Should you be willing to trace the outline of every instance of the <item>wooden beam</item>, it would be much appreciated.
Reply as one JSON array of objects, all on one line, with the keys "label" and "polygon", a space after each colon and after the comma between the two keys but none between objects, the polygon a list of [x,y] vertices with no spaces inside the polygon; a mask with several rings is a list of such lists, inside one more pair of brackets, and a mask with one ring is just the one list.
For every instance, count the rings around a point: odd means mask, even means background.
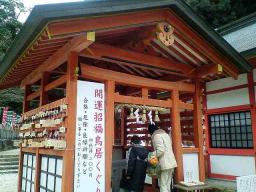
[{"label": "wooden beam", "polygon": [[[182,149],[183,153],[187,154],[188,153],[199,153],[199,149],[197,148],[184,148]],[[200,168],[201,170],[201,167]]]},{"label": "wooden beam", "polygon": [[141,93],[142,91],[142,98],[148,98],[149,92],[150,91],[146,88],[142,88]]},{"label": "wooden beam", "polygon": [[26,100],[29,101],[30,101],[38,97],[40,97],[40,91],[41,93],[40,89],[39,91],[34,92],[27,96]]},{"label": "wooden beam", "polygon": [[162,76],[156,79],[160,80],[169,81],[175,82],[179,81],[183,81],[191,79],[190,77],[186,76],[180,76],[168,74],[169,75],[166,75]]},{"label": "wooden beam", "polygon": [[194,109],[194,105],[189,103],[187,103],[180,101],[179,104],[179,108],[182,109],[193,110]]},{"label": "wooden beam", "polygon": [[175,180],[176,178],[176,183],[178,183],[181,181],[183,181],[183,162],[182,143],[181,131],[180,120],[179,99],[179,92],[175,90],[175,91],[172,92],[171,100],[172,98],[172,110],[171,114],[172,124],[172,133],[173,149],[177,163],[177,167],[175,173],[176,175]]},{"label": "wooden beam", "polygon": [[160,100],[145,98],[136,97],[128,96],[118,95],[120,94],[116,93],[115,92],[114,99],[116,103],[121,103],[143,105],[155,106],[159,107],[168,108],[172,108],[172,104],[171,104],[170,100],[166,101],[164,100]]},{"label": "wooden beam", "polygon": [[52,156],[64,157],[63,156],[65,152],[64,150],[60,150],[48,149],[40,148],[39,151],[40,156],[42,154]]},{"label": "wooden beam", "polygon": [[102,17],[96,17],[77,19],[63,21],[53,22],[48,25],[48,30],[52,37],[65,34],[72,33],[77,33],[83,31],[93,31],[104,30],[108,29],[109,30],[119,28],[125,28],[132,27],[149,24],[150,23],[157,23],[165,20],[163,13],[165,10],[161,9],[163,10],[156,10],[144,11],[129,13],[124,13],[120,14],[110,15],[109,16],[105,15]]},{"label": "wooden beam", "polygon": [[195,72],[195,76],[199,78],[203,78],[209,75],[222,74],[223,70],[223,66],[220,64],[206,64],[196,70]]},{"label": "wooden beam", "polygon": [[[166,74],[175,75],[176,76],[189,78],[189,76],[184,74],[171,71],[165,70],[167,69],[156,68],[152,66],[148,65],[142,65],[138,63],[125,62],[123,61],[107,58],[97,57],[99,56],[94,56],[87,54],[81,53],[80,56],[81,56],[97,60],[104,61],[111,63],[116,64],[121,67],[126,67],[126,69],[128,69],[130,68],[134,70],[136,68],[144,69],[147,70],[151,70],[158,74],[160,77],[162,74],[162,73]],[[133,73],[136,74],[136,73],[130,70],[129,71],[132,75]],[[144,74],[141,76],[145,76]]]},{"label": "wooden beam", "polygon": [[70,51],[74,51],[79,52],[87,47],[91,44],[93,43],[92,35],[91,33],[87,33],[87,34],[80,35],[75,37],[70,41],[67,43],[57,51],[50,57],[41,65],[36,69],[22,81],[21,86],[22,87],[26,84],[31,84],[39,79],[40,79],[40,74],[43,72],[47,71],[51,71],[53,70],[62,64],[66,61],[67,61]]},{"label": "wooden beam", "polygon": [[62,75],[61,77],[50,83],[46,85],[44,89],[46,90],[44,91],[48,91],[61,85],[67,82],[67,75]]},{"label": "wooden beam", "polygon": [[133,63],[138,63],[142,65],[147,65],[156,68],[161,68],[167,70],[165,71],[180,72],[186,74],[187,74],[191,73],[194,69],[194,68],[188,65],[174,61],[164,58],[141,53],[129,50],[127,50],[112,46],[104,44],[94,43],[96,44],[92,44],[89,48],[91,51],[93,55],[100,57],[108,57],[126,61]]},{"label": "wooden beam", "polygon": [[177,90],[189,92],[194,92],[195,88],[196,87],[192,84],[185,83],[181,82],[175,83],[176,82],[171,82],[155,80],[141,77],[127,74],[113,71],[100,68],[84,64],[81,64],[81,70],[82,74],[81,77],[87,78],[89,79],[102,81],[111,80],[118,82],[119,84],[128,85],[141,88],[141,87],[154,89],[157,90]]},{"label": "wooden beam", "polygon": [[115,86],[115,82],[110,80],[106,82],[106,91],[105,89],[106,95],[106,113],[105,111],[106,116],[105,135],[105,151],[106,155],[105,160],[105,185],[106,187],[105,192],[107,192],[111,191],[111,187],[112,163],[112,159],[114,140],[114,126],[115,128],[114,121],[114,98]]}]

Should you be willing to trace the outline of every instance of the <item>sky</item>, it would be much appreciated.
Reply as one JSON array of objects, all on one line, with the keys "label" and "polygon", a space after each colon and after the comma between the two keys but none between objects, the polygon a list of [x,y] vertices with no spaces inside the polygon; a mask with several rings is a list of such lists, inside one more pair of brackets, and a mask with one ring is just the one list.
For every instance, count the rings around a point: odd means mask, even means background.
[{"label": "sky", "polygon": [[[34,7],[35,5],[44,4],[59,3],[70,2],[74,2],[83,1],[81,0],[20,0],[24,3],[25,7],[30,9]],[[20,21],[23,23],[24,23],[29,15],[29,12],[28,12],[24,14],[21,14],[18,19]]]}]

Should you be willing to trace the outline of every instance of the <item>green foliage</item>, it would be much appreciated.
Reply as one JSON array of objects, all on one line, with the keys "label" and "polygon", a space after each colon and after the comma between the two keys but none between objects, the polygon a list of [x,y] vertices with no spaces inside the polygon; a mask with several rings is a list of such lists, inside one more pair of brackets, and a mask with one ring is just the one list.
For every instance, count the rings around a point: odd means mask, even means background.
[{"label": "green foliage", "polygon": [[254,0],[185,0],[189,6],[211,26],[211,27],[216,28],[224,25],[240,18],[256,11],[256,1]]},{"label": "green foliage", "polygon": [[8,106],[9,108],[9,110],[14,111],[19,114],[21,114],[22,110],[22,109],[24,94],[23,90],[22,90],[18,88],[8,88],[10,89],[1,90],[0,93],[0,106]]},{"label": "green foliage", "polygon": [[[0,59],[1,61],[9,47],[19,31],[22,26],[22,22],[21,24],[17,19],[20,13],[25,12],[25,8],[23,4],[20,0],[0,0],[0,54]],[[8,106],[10,110],[12,110],[18,113],[22,113],[23,91],[18,88],[11,88],[4,90],[0,91],[0,106]]]},{"label": "green foliage", "polygon": [[17,19],[19,15],[21,12],[25,12],[25,8],[23,4],[20,0],[0,0],[0,49],[0,59],[1,61],[9,47],[16,36],[22,25]]}]

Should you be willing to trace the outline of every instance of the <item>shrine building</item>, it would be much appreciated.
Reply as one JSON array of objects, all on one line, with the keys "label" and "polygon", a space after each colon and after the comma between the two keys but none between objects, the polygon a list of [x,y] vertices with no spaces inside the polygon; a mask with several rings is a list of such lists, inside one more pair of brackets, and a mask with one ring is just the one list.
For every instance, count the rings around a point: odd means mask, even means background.
[{"label": "shrine building", "polygon": [[[197,16],[186,3],[180,0],[112,0],[90,1],[35,6],[1,63],[0,68],[0,89],[18,86],[25,90],[22,120],[20,126],[20,151],[18,192],[34,191],[39,192],[81,192],[118,191],[118,182],[125,167],[126,155],[132,135],[139,135],[144,146],[152,151],[151,140],[146,127],[153,122],[170,134],[173,144],[173,149],[177,163],[174,179],[176,184],[185,181],[205,182],[207,178],[235,180],[237,176],[256,174],[256,119],[255,96],[256,74],[254,68],[256,63],[255,34],[255,15],[251,15],[246,18],[217,30],[212,29]],[[146,176],[145,191],[155,191],[158,186],[157,179]]]}]

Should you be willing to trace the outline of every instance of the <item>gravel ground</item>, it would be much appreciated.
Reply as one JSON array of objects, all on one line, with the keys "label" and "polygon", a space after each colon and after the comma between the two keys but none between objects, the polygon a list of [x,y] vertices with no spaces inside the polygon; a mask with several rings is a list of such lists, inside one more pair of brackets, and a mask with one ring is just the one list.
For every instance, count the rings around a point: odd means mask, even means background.
[{"label": "gravel ground", "polygon": [[0,174],[0,192],[17,192],[17,186],[18,174],[16,173],[11,173],[9,174]]}]

